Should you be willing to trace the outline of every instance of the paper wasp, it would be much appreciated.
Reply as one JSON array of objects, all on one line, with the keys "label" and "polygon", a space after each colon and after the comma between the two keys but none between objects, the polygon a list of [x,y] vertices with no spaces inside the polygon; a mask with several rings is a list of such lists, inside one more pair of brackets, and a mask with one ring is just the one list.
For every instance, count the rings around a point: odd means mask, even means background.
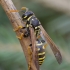
[{"label": "paper wasp", "polygon": [[[59,64],[62,62],[62,57],[60,52],[57,48],[57,47],[54,43],[49,36],[45,31],[41,25],[40,21],[38,20],[33,12],[28,10],[28,8],[24,7],[22,7],[22,10],[26,9],[26,10],[22,15],[22,20],[25,21],[26,21],[26,27],[20,26],[21,27],[17,27],[19,28],[14,31],[18,30],[20,28],[21,29],[27,28],[26,29],[28,30],[24,33],[24,37],[26,37],[30,36],[31,40],[31,43],[33,44],[29,45],[33,47],[31,47],[32,49],[33,59],[35,59],[33,60],[37,59],[38,60],[38,61],[39,65],[41,65],[43,63],[44,57],[45,59],[45,49],[44,51],[45,47],[43,50],[44,44],[45,42],[47,44],[47,42],[50,46],[53,52],[56,59]],[[42,56],[40,57],[39,55],[38,58],[39,59],[36,58],[35,56],[35,54],[38,54]],[[41,57],[43,60],[39,61],[41,60],[39,60]],[[22,35],[21,37],[17,37],[21,39]],[[42,41],[40,39],[41,37]],[[44,42],[42,42],[43,40]],[[37,49],[36,50],[36,48],[37,48]],[[40,53],[41,51],[41,54]]]}]

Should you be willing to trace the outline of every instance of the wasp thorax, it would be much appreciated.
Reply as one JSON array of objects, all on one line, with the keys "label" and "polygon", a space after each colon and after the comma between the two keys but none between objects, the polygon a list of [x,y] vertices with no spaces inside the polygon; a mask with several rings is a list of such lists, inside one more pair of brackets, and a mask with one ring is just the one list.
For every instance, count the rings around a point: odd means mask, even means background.
[{"label": "wasp thorax", "polygon": [[40,24],[39,25],[39,20],[34,16],[32,16],[30,20],[30,22],[33,26],[34,28],[39,26]]}]

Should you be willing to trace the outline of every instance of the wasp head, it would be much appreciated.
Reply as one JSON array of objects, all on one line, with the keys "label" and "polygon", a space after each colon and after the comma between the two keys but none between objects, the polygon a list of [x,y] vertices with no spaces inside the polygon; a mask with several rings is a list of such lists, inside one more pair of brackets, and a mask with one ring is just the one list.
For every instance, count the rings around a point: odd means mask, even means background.
[{"label": "wasp head", "polygon": [[23,13],[22,18],[24,20],[26,20],[35,13],[31,12],[33,11],[25,11],[27,12]]}]

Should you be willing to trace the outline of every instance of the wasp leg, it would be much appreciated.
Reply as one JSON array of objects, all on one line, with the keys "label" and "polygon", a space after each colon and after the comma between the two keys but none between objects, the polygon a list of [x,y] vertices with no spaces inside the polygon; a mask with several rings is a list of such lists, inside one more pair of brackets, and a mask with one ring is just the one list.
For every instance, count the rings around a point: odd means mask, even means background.
[{"label": "wasp leg", "polygon": [[30,46],[32,45],[28,46],[28,50],[29,58],[28,69],[29,70],[30,70],[31,66],[32,55],[32,51]]},{"label": "wasp leg", "polygon": [[15,31],[19,31],[17,30],[24,28],[22,26],[18,26],[19,27],[13,30]]},{"label": "wasp leg", "polygon": [[20,36],[17,36],[18,39],[22,39],[22,38],[24,35],[22,32]]},{"label": "wasp leg", "polygon": [[26,26],[27,30],[24,34],[24,37],[26,37],[30,36],[30,31],[28,25],[27,28]]},{"label": "wasp leg", "polygon": [[25,35],[21,32],[21,29],[25,29],[26,27],[21,26],[17,26],[19,27],[13,30],[16,31],[20,30],[21,34],[22,35],[16,37],[19,39],[23,39],[21,38]]},{"label": "wasp leg", "polygon": [[43,47],[43,49],[47,49],[45,48],[49,45],[47,44],[46,43]]}]

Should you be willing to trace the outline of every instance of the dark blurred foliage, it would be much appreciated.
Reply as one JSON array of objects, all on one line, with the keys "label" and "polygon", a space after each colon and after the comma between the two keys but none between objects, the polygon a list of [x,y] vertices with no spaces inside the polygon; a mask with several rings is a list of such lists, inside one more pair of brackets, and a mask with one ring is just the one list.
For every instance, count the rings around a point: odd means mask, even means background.
[{"label": "dark blurred foliage", "polygon": [[[33,11],[38,18],[45,29],[50,36],[53,40],[58,46],[61,52],[63,57],[63,61],[61,65],[58,64],[50,48],[51,47],[47,47],[46,52],[47,53],[46,58],[42,66],[41,65],[41,70],[44,70],[42,69],[47,70],[70,70],[70,65],[69,67],[70,61],[70,57],[69,53],[70,53],[69,51],[70,47],[69,48],[70,44],[70,17],[66,15],[63,13],[56,11],[54,11],[54,10],[47,7],[46,9],[42,4],[29,0],[13,0],[14,3],[18,10],[22,9],[20,8],[24,6],[25,6],[29,8],[29,9]],[[25,59],[24,54],[23,54],[21,46],[18,44],[20,44],[17,38],[16,39],[16,35],[14,31],[13,33],[13,29],[11,24],[9,20],[1,6],[0,7],[0,23],[1,21],[0,26],[0,50],[1,48],[0,56],[0,70],[20,70],[27,69],[27,65]],[[21,15],[21,12],[20,13]]]}]

